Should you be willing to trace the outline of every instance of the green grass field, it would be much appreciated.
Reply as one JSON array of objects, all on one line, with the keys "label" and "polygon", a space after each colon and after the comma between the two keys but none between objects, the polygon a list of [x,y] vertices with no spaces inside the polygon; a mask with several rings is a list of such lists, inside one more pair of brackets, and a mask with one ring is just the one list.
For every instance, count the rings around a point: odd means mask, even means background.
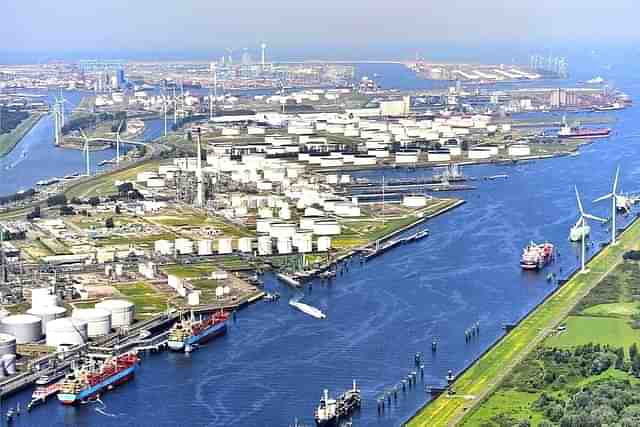
[{"label": "green grass field", "polygon": [[628,320],[624,319],[600,317],[578,316],[569,316],[565,322],[567,329],[563,332],[553,336],[545,340],[544,344],[549,347],[558,347],[567,348],[592,343],[607,344],[613,346],[623,346],[627,349],[632,343],[640,341],[640,330],[633,330],[629,324]]},{"label": "green grass field", "polygon": [[8,133],[0,135],[0,158],[10,153],[22,139],[38,122],[43,115],[40,113],[33,113],[19,124],[15,129]]},{"label": "green grass field", "polygon": [[639,308],[639,303],[635,302],[622,302],[618,303],[614,303],[600,304],[584,309],[581,313],[585,315],[591,316],[614,317],[622,317],[627,318],[640,311]]},{"label": "green grass field", "polygon": [[132,283],[115,285],[116,288],[123,297],[133,303],[136,307],[136,317],[140,319],[150,317],[167,309],[167,303],[171,300],[172,295],[156,291],[150,284],[142,282]]},{"label": "green grass field", "polygon": [[568,315],[572,308],[622,260],[622,254],[628,250],[637,248],[637,243],[640,238],[640,222],[637,222],[620,236],[619,243],[614,247],[607,247],[589,263],[589,272],[582,274],[577,274],[542,305],[532,312],[514,329],[491,350],[484,355],[463,374],[457,380],[454,385],[457,395],[470,396],[470,400],[450,397],[443,395],[427,405],[407,424],[411,426],[423,426],[433,427],[454,425],[460,422],[467,412],[485,396],[495,390],[505,376]]}]

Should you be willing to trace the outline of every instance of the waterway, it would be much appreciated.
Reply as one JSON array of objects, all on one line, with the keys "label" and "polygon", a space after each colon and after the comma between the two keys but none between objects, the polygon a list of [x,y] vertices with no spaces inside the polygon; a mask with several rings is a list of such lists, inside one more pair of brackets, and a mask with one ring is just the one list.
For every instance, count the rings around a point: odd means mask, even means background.
[{"label": "waterway", "polygon": [[[53,142],[54,124],[53,114],[49,114],[42,117],[36,125],[25,136],[7,156],[0,158],[0,196],[9,194],[33,187],[38,181],[67,175],[77,172],[83,173],[85,169],[84,157],[81,151],[56,147]],[[101,161],[115,158],[115,148],[98,151],[92,152],[90,156],[91,170],[94,172],[110,166],[98,166]],[[150,141],[160,136],[162,131],[160,120],[149,120],[142,137],[146,141]],[[67,118],[84,95],[79,91],[65,91],[63,94],[68,103],[65,104]],[[56,92],[45,92],[47,101],[52,103]],[[127,152],[127,145],[121,147],[123,153]],[[42,93],[44,92],[29,91],[33,93]]]},{"label": "waterway", "polygon": [[[53,401],[18,419],[13,425],[34,426],[123,426],[288,426],[296,419],[307,425],[313,425],[312,411],[325,387],[334,392],[348,388],[355,377],[363,390],[364,408],[353,418],[353,426],[398,426],[430,398],[423,387],[443,384],[448,368],[458,373],[504,333],[503,324],[518,321],[555,288],[544,279],[549,271],[565,278],[578,264],[578,248],[567,241],[569,229],[578,217],[573,185],[579,186],[587,212],[607,218],[610,204],[591,204],[596,197],[609,192],[616,165],[621,165],[621,188],[626,192],[640,191],[640,132],[637,128],[640,116],[636,107],[619,113],[613,137],[582,148],[578,157],[568,157],[509,166],[477,166],[464,168],[466,174],[477,177],[508,174],[508,180],[477,181],[478,190],[458,194],[468,200],[464,206],[426,223],[432,234],[427,239],[392,250],[366,264],[351,263],[349,271],[329,284],[317,282],[304,290],[304,302],[316,306],[328,315],[326,320],[316,320],[290,307],[286,301],[297,293],[267,276],[266,288],[284,294],[280,303],[259,302],[241,311],[225,336],[189,355],[163,353],[145,358],[135,380],[101,397],[102,401],[68,409]],[[518,264],[522,248],[529,240],[555,242],[561,257],[543,273],[522,273]],[[375,399],[414,369],[413,355],[419,351],[424,353],[425,376],[416,388],[404,394],[381,416],[377,415]],[[640,100],[640,81],[621,76],[617,85]],[[609,239],[607,227],[593,224],[593,248]],[[479,320],[481,336],[466,344],[464,330]],[[430,171],[386,171],[384,177],[423,176]],[[4,401],[4,408],[27,402],[29,391]],[[431,342],[434,337],[439,341],[437,353],[431,354]],[[383,172],[368,172],[361,175],[376,178]],[[619,216],[620,227],[632,218]],[[387,75],[394,70],[386,68],[379,73]]]}]

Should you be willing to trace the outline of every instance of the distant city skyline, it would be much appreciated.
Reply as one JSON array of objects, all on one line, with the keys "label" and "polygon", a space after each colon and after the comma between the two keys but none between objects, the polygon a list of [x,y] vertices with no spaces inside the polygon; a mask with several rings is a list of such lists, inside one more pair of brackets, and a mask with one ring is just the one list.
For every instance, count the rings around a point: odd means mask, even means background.
[{"label": "distant city skyline", "polygon": [[[250,0],[240,3],[223,3],[200,0],[184,0],[178,3],[146,0],[135,1],[113,0],[94,2],[75,0],[48,2],[29,0],[5,0],[0,8],[0,52],[27,57],[77,57],[91,54],[112,57],[148,57],[155,52],[160,57],[176,57],[196,53],[214,58],[230,46],[235,49],[250,48],[255,59],[261,42],[267,41],[269,53],[278,56],[286,52],[308,57],[324,53],[325,57],[369,55],[379,51],[381,56],[409,56],[411,51],[423,51],[428,55],[428,48],[436,46],[534,46],[539,47],[614,42],[632,43],[640,38],[635,20],[640,13],[640,5],[630,0],[612,0],[605,2],[590,0],[568,0],[560,2],[525,0],[507,3],[499,0],[472,2],[463,0],[435,1],[402,0],[392,3],[357,0],[342,2],[331,0],[313,3],[279,0],[268,2]],[[394,52],[400,46],[404,52]]]}]

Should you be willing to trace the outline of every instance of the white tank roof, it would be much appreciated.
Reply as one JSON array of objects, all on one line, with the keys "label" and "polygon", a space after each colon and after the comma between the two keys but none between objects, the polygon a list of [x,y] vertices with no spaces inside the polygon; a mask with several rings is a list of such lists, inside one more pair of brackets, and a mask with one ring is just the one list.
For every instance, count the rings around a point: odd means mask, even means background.
[{"label": "white tank roof", "polygon": [[74,309],[72,316],[75,318],[85,319],[86,320],[103,319],[106,317],[110,317],[111,313],[107,310],[100,308],[84,308],[80,309]]},{"label": "white tank roof", "polygon": [[0,333],[0,344],[3,344],[9,342],[14,342],[16,341],[16,337],[10,334],[4,333]]},{"label": "white tank roof", "polygon": [[18,314],[14,315],[8,316],[2,319],[2,323],[7,324],[30,324],[42,322],[40,318],[36,316],[28,314]]},{"label": "white tank roof", "polygon": [[96,309],[104,309],[109,311],[118,310],[131,310],[134,306],[134,304],[126,300],[121,300],[115,299],[113,300],[106,300],[99,303],[95,304]]},{"label": "white tank roof", "polygon": [[43,307],[38,307],[32,308],[27,311],[28,314],[37,315],[60,315],[65,314],[67,310],[63,307],[55,306],[45,306]]},{"label": "white tank roof", "polygon": [[56,332],[61,331],[75,330],[77,328],[82,327],[86,327],[87,323],[84,319],[66,317],[54,320],[48,322],[46,327],[48,333],[52,331]]}]

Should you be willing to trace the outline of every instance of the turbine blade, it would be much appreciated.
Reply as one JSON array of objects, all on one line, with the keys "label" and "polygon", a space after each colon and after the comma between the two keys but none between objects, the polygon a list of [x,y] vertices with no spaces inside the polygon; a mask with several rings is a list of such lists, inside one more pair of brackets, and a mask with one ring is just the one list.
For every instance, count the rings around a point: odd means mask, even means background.
[{"label": "turbine blade", "polygon": [[579,210],[582,216],[583,214],[584,216],[584,211],[582,205],[577,187],[578,186],[574,186],[577,201]]},{"label": "turbine blade", "polygon": [[601,222],[606,222],[608,221],[603,218],[602,218],[592,215],[588,214],[584,214],[584,217],[590,219]]},{"label": "turbine blade", "polygon": [[594,203],[608,199],[612,198],[613,196],[613,194],[611,193],[606,195],[605,195],[598,198],[594,200]]},{"label": "turbine blade", "polygon": [[613,190],[612,193],[615,194],[616,194],[617,187],[618,183],[620,167],[618,166],[616,170],[616,173],[613,186]]}]

